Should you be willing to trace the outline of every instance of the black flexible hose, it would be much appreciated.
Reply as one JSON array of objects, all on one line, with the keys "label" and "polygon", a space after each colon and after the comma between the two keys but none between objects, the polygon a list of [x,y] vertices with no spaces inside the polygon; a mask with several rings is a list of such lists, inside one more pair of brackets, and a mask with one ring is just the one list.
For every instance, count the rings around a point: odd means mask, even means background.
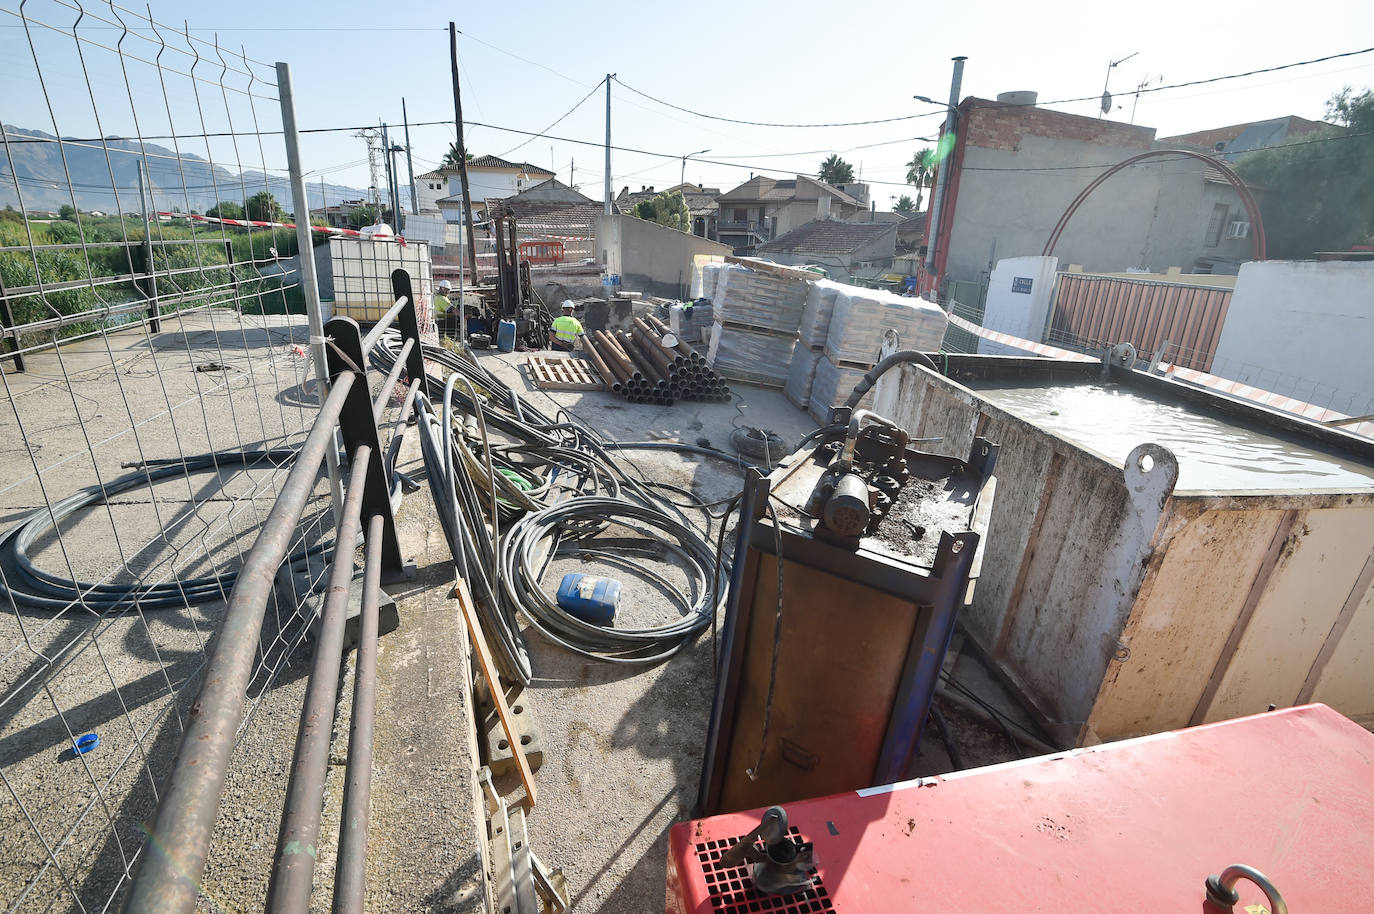
[{"label": "black flexible hose", "polygon": [[[4,568],[0,586],[0,596],[9,596],[17,605],[60,612],[76,604],[103,613],[133,603],[145,610],[175,609],[225,599],[237,579],[237,570],[210,576],[195,577],[149,585],[93,583],[64,578],[39,569],[27,553],[36,541],[76,512],[105,503],[111,497],[161,480],[191,472],[233,466],[251,467],[267,461],[281,466],[295,458],[295,448],[211,453],[179,459],[148,461],[141,469],[99,486],[92,486],[26,516],[0,539],[0,568]],[[317,545],[294,552],[286,561],[291,564],[328,551],[333,547]]]},{"label": "black flexible hose", "polygon": [[939,374],[938,366],[926,355],[916,350],[901,350],[891,354],[883,359],[867,373],[855,387],[844,405],[853,410],[882,375],[895,366],[906,363],[918,364]]},{"label": "black flexible hose", "polygon": [[[533,675],[516,616],[523,615],[544,638],[582,655],[617,663],[652,663],[667,659],[711,624],[720,595],[717,555],[683,509],[710,510],[707,504],[679,504],[658,493],[664,487],[612,452],[642,448],[695,452],[747,468],[747,462],[720,450],[670,442],[611,442],[561,409],[555,417],[547,416],[477,362],[445,349],[424,345],[422,356],[450,372],[448,384],[428,374],[415,401],[427,479],[456,565],[466,579],[502,671],[514,681],[526,684]],[[684,616],[663,625],[636,629],[594,627],[562,611],[541,588],[536,559],[547,551],[544,566],[564,543],[577,543],[582,555],[610,559],[594,539],[612,523],[627,526],[674,555],[694,580],[695,602],[677,595]],[[544,483],[517,496],[508,480],[492,478],[500,466],[529,477],[545,467]],[[386,372],[394,365],[400,344],[398,334],[387,333],[372,353],[373,366]],[[462,438],[464,417],[481,418],[481,443]],[[665,579],[643,567],[642,560],[633,567],[670,593],[679,594]],[[491,511],[497,509],[501,538],[494,537]]]}]

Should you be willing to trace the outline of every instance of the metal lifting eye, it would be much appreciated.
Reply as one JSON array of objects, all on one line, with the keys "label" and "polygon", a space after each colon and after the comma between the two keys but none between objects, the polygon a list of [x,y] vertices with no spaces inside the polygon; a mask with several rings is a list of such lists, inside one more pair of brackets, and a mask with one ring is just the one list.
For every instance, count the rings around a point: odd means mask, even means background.
[{"label": "metal lifting eye", "polygon": [[1239,894],[1234,887],[1241,878],[1247,879],[1260,888],[1268,900],[1271,914],[1287,914],[1286,903],[1278,891],[1266,876],[1253,868],[1245,865],[1235,864],[1227,867],[1218,875],[1209,876],[1206,882],[1206,898],[1209,903],[1229,913],[1239,901]]}]

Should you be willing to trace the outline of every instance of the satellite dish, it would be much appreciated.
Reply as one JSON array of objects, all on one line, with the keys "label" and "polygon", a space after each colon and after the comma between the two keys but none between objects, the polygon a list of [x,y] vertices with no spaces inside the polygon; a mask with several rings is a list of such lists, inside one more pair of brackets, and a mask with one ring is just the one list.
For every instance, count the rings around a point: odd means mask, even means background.
[{"label": "satellite dish", "polygon": [[1108,92],[1104,91],[1101,97],[1101,112],[1104,114],[1110,112],[1112,105],[1112,95]]}]

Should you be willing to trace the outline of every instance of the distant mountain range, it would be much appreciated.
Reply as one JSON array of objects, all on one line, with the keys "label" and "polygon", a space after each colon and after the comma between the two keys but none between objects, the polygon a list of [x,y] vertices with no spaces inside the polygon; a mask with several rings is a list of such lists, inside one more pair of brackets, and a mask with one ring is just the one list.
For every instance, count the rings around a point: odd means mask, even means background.
[{"label": "distant mountain range", "polygon": [[[139,212],[138,169],[145,156],[156,210],[204,211],[220,201],[239,202],[267,188],[287,211],[292,209],[290,185],[286,174],[266,174],[259,170],[244,170],[241,174],[185,151],[178,157],[174,150],[158,145],[118,139],[102,140],[64,138],[60,146],[52,134],[5,125],[9,140],[9,153],[0,145],[0,209],[9,204],[20,209],[21,202],[14,183],[17,174],[23,207],[29,210],[56,210],[71,203],[73,191],[79,210]],[[327,197],[330,204],[366,196],[363,189],[306,179],[309,207],[319,207]],[[63,152],[72,183],[69,190],[63,167]]]}]

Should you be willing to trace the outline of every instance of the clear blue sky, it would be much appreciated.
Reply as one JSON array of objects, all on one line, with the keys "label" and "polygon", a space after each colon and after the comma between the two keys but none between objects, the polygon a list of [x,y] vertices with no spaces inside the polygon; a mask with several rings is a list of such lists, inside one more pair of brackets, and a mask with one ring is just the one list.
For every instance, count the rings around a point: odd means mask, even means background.
[{"label": "clear blue sky", "polygon": [[[1111,87],[1123,107],[1109,116],[1129,120],[1134,86],[1149,77],[1177,83],[1323,56],[1374,45],[1374,3],[1330,2],[1216,8],[1176,1],[1127,6],[1092,3],[782,3],[511,3],[239,2],[232,4],[155,3],[154,17],[178,24],[187,16],[195,36],[246,49],[251,58],[292,64],[301,128],[400,122],[403,95],[413,121],[452,120],[446,22],[457,20],[466,116],[472,121],[539,132],[567,111],[610,71],[630,86],[684,107],[743,120],[806,123],[866,120],[932,112],[935,116],[863,127],[808,129],[764,128],[710,121],[661,106],[614,85],[613,143],[678,156],[709,147],[705,158],[739,165],[688,163],[686,179],[728,189],[758,171],[814,173],[826,150],[839,151],[872,183],[879,208],[888,208],[921,137],[935,134],[943,112],[912,100],[911,95],[948,96],[951,55],[967,55],[963,94],[990,97],[1009,89],[1036,89],[1043,101],[1100,94],[1108,62],[1139,52],[1112,72]],[[1141,96],[1134,120],[1165,135],[1289,114],[1319,119],[1325,99],[1343,86],[1374,86],[1374,53],[1281,72]],[[62,134],[95,135],[90,93],[95,92],[105,134],[132,131],[126,88],[113,53],[87,47],[88,88],[70,38],[37,27],[32,30]],[[0,0],[0,117],[8,124],[52,130],[15,0]],[[526,137],[476,125],[468,130],[468,149],[547,165],[594,197],[602,193],[602,150],[541,137],[515,149]],[[365,146],[345,133],[308,136],[304,145],[305,167],[335,182],[366,186]],[[614,187],[677,184],[681,161],[617,151],[611,167]],[[134,60],[130,73],[144,134],[165,132],[167,120],[155,70]],[[599,143],[604,133],[604,94],[598,92],[551,132]],[[412,129],[417,172],[433,167],[454,135],[450,125]],[[279,143],[269,139],[263,149],[211,145],[216,159],[284,166]],[[236,100],[229,109],[236,128],[280,126],[275,103],[256,99],[251,111]],[[199,116],[185,80],[171,87],[177,133],[194,128]],[[53,0],[33,0],[25,10],[37,20],[69,27],[77,13]],[[213,132],[227,120],[223,101],[207,91],[200,102]],[[82,27],[82,34],[112,44],[118,30]],[[1055,106],[1095,117],[1096,101]],[[150,54],[149,43],[129,38],[125,51]]]}]

